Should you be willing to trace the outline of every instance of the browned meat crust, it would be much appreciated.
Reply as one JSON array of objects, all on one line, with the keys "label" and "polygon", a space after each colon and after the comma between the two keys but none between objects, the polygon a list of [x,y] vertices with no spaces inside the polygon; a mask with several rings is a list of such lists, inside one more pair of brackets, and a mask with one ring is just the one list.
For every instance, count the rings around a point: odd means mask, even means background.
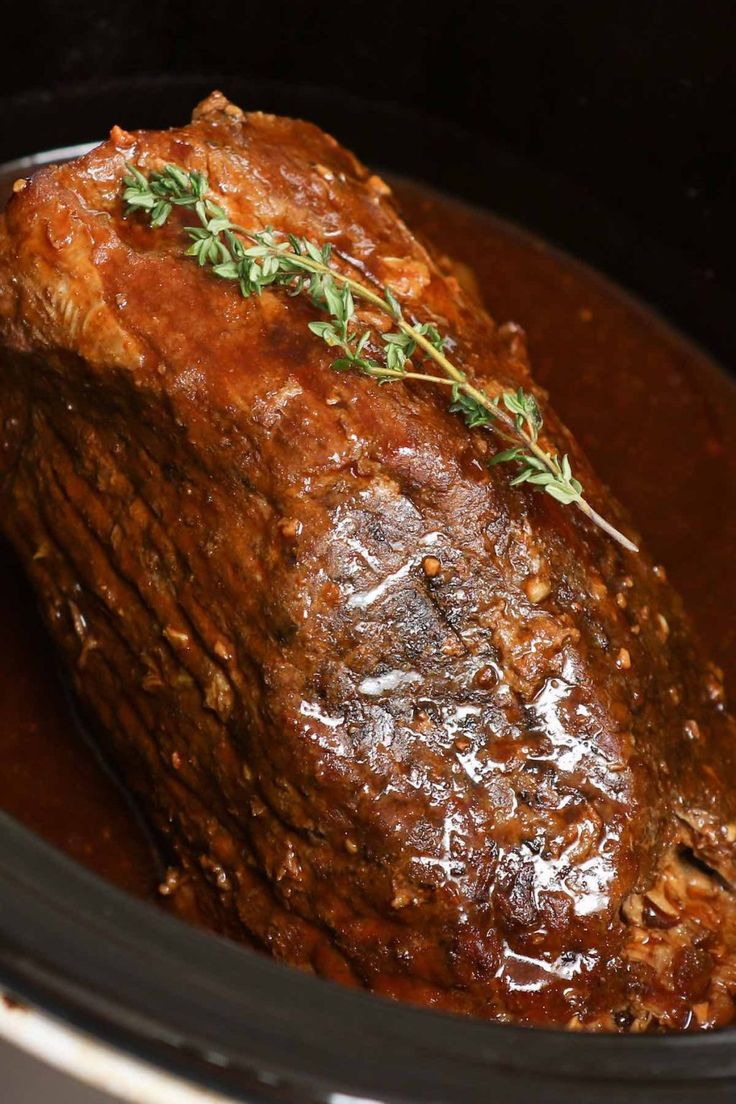
[{"label": "browned meat crust", "polygon": [[[126,160],[152,170],[169,160],[203,171],[235,220],[332,241],[339,258],[403,295],[408,307],[454,336],[457,360],[488,387],[531,386],[522,338],[516,327],[498,328],[410,235],[382,184],[331,139],[306,123],[243,113],[215,93],[182,130],[129,135],[115,128],[109,142],[74,163],[40,172],[11,200],[0,231],[0,483],[2,525],[24,559],[76,686],[154,822],[168,838],[209,924],[236,937],[248,935],[279,958],[381,993],[488,1017],[592,1027],[693,1026],[723,1022],[732,1014],[729,937],[736,826],[735,733],[717,672],[705,662],[662,571],[620,549],[576,513],[486,467],[494,439],[464,426],[431,390],[335,375],[329,351],[307,332],[310,303],[277,292],[249,302],[181,257],[181,212],[159,232],[121,216],[120,184]],[[548,444],[571,452],[593,506],[627,524],[562,426],[548,413]],[[692,903],[683,851],[708,866],[709,909]],[[441,561],[437,575],[422,566],[427,555]]]}]

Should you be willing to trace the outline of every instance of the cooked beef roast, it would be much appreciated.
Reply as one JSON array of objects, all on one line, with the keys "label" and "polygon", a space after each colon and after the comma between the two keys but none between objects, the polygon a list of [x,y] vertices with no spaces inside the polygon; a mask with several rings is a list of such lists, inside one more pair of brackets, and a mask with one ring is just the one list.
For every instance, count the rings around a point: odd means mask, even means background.
[{"label": "cooked beef roast", "polygon": [[[273,290],[248,300],[183,256],[183,227],[192,216],[178,208],[162,230],[122,213],[121,182],[128,161],[150,171],[170,162],[206,172],[212,192],[240,225],[277,228],[334,245],[336,262],[393,289],[413,315],[451,335],[455,360],[490,391],[532,385],[520,329],[497,326],[401,221],[387,186],[314,125],[239,110],[216,93],[197,109],[191,126],[160,133],[112,131],[110,140],[80,159],[19,182],[0,227],[0,519],[30,574],[81,701],[175,858],[168,889],[193,896],[205,924],[322,975],[425,1004],[499,1019],[625,1030],[716,1025],[731,1019],[736,981],[731,890],[736,874],[736,730],[725,708],[720,675],[703,657],[662,569],[620,548],[577,512],[530,488],[510,486],[513,470],[487,466],[498,443],[488,431],[467,429],[436,387],[335,374],[330,350],[306,329],[316,314],[308,299]],[[592,504],[627,529],[628,524],[538,390],[548,447],[570,452]]]}]

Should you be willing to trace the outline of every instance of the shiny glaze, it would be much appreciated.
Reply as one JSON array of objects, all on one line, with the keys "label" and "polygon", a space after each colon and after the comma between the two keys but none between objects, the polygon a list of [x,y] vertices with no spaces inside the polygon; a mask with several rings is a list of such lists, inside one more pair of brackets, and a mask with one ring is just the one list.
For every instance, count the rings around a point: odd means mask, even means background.
[{"label": "shiny glaze", "polygon": [[[220,357],[213,376],[191,370],[218,335],[218,318],[225,309],[254,349],[253,315],[183,269],[177,275],[176,317],[159,294],[158,260],[141,255],[126,269],[102,236],[96,248],[107,299],[121,310],[148,391],[157,392],[156,366],[181,364],[173,400],[206,458],[210,477],[227,482],[229,473],[211,448],[226,449],[229,465],[248,464],[248,449],[268,441],[271,467],[256,489],[274,512],[274,530],[255,556],[229,532],[253,579],[268,577],[275,600],[255,606],[244,593],[233,646],[223,643],[225,664],[238,646],[256,654],[280,693],[263,698],[243,670],[229,668],[230,687],[217,680],[186,628],[166,624],[170,646],[227,720],[233,692],[247,713],[255,696],[286,740],[251,747],[246,767],[260,789],[244,792],[251,803],[249,846],[279,884],[277,904],[267,907],[270,930],[241,901],[257,894],[227,838],[214,841],[196,817],[177,829],[217,853],[216,882],[225,915],[236,899],[243,924],[276,953],[301,962],[294,946],[315,914],[332,936],[328,944],[312,929],[305,961],[323,973],[362,981],[383,992],[461,1010],[539,1021],[587,1020],[625,1000],[618,907],[631,888],[648,885],[660,856],[682,830],[667,808],[659,775],[666,766],[687,807],[717,749],[728,775],[727,726],[717,701],[718,680],[693,652],[677,604],[645,560],[622,563],[618,552],[537,495],[525,501],[485,472],[486,439],[467,436],[431,397],[334,378],[303,339],[303,304],[268,301],[262,309],[272,355],[283,364],[264,399],[238,368],[242,346]],[[480,371],[476,348],[494,353],[494,372],[506,385],[526,378],[524,347],[517,330],[495,331],[451,280],[443,283],[408,239],[402,248],[415,262],[395,264],[382,236],[398,233],[389,216],[371,244],[352,226],[353,239],[340,245],[368,269],[416,290],[464,336],[460,352]],[[188,786],[210,790],[205,777],[241,751],[219,738],[217,758],[191,729],[192,756],[162,704],[151,706],[166,755]],[[181,522],[216,533],[232,524],[231,499],[213,503],[192,480],[164,521],[189,563],[208,571]],[[690,842],[729,872],[730,851],[712,838],[732,801],[715,778],[706,787],[711,819]],[[694,748],[669,698],[665,638],[675,643],[674,676],[706,738]],[[56,610],[73,598],[83,609],[90,581],[50,578],[42,562],[35,579]],[[51,462],[57,478],[73,488],[80,474],[68,466],[81,441],[72,416],[68,443]],[[227,621],[216,603],[209,611],[215,627],[189,608],[206,650],[214,649]],[[308,677],[295,680],[280,658],[295,638],[308,654]],[[131,455],[118,427],[113,443],[143,486],[157,477]],[[94,648],[119,662],[118,647],[89,609]],[[193,405],[213,404],[222,437],[191,419]],[[495,227],[484,240],[513,257],[516,237]],[[172,776],[155,798],[175,819],[176,780]],[[181,312],[197,319],[197,346],[174,325]],[[145,248],[144,231],[129,224],[116,229],[136,250]],[[333,655],[350,655],[349,673],[322,663],[326,641]],[[443,228],[475,218],[461,208],[446,207]],[[651,691],[670,742],[651,729]],[[243,801],[243,787],[223,779],[227,804]],[[56,531],[61,542],[79,538],[72,516]],[[482,260],[466,250],[495,309]],[[429,553],[441,563],[441,573],[429,577],[422,566]],[[109,175],[103,160],[89,172],[105,188]],[[158,314],[154,336],[144,306],[154,298]],[[218,579],[229,584],[234,565],[226,554]],[[543,599],[531,601],[528,583],[550,587]],[[626,725],[631,721],[643,739],[638,757]],[[199,708],[197,687],[182,692],[193,713]],[[260,829],[263,799],[277,818]],[[587,470],[586,483],[601,502],[606,496]],[[173,137],[169,156],[184,156],[184,142]],[[237,205],[224,165],[221,189]],[[354,171],[335,154],[332,173]],[[53,411],[55,397],[41,384],[43,402]],[[302,452],[295,468],[291,443],[298,436]],[[303,787],[293,785],[295,748]],[[188,458],[169,438],[183,471]],[[177,668],[168,655],[163,685]],[[159,444],[145,439],[156,466]],[[444,246],[462,256],[459,237]],[[579,274],[588,296],[595,279]],[[436,207],[424,212],[431,231]],[[193,878],[191,856],[181,858]]]},{"label": "shiny glaze", "polygon": [[[736,573],[730,567],[736,536],[736,393],[733,383],[703,354],[591,271],[509,223],[408,182],[397,180],[394,186],[411,226],[475,273],[479,290],[491,312],[523,323],[539,379],[549,388],[561,413],[609,483],[641,523],[641,529],[682,596],[710,652],[725,669],[727,690],[736,680]],[[124,887],[158,898],[158,869],[135,817],[114,813],[120,798],[80,733],[61,688],[50,644],[35,616],[33,597],[10,550],[3,546],[0,588],[4,620],[0,741],[5,769],[0,777],[0,805],[74,857]],[[570,373],[571,357],[580,356],[586,369]],[[609,386],[613,373],[626,381],[622,388]]]}]

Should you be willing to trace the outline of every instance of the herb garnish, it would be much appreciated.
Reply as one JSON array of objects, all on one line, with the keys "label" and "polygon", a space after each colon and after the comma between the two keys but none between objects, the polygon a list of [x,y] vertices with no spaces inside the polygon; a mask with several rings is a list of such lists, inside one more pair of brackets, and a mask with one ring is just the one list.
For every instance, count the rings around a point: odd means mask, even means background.
[{"label": "herb garnish", "polygon": [[[339,353],[332,367],[339,371],[354,371],[382,382],[414,380],[450,388],[450,410],[462,416],[468,428],[489,427],[509,446],[495,454],[489,464],[511,463],[518,469],[510,484],[530,483],[563,504],[573,504],[628,551],[639,551],[631,541],[592,508],[583,496],[583,485],[573,476],[568,457],[544,451],[538,440],[544,422],[535,396],[521,388],[493,396],[470,382],[465,373],[450,361],[445,351],[445,341],[433,323],[409,321],[388,286],[378,291],[332,266],[332,247],[269,228],[252,232],[231,222],[225,210],[208,196],[208,182],[204,174],[169,164],[161,171],[146,176],[130,163],[122,191],[127,213],[144,211],[154,229],[164,225],[175,206],[194,208],[200,225],[184,228],[191,242],[185,253],[220,278],[236,281],[243,297],[259,296],[265,287],[283,287],[290,295],[308,294],[315,308],[328,314],[330,320],[309,322],[310,331]],[[372,305],[393,321],[395,329],[381,334],[359,326],[355,311],[355,298]],[[439,369],[442,375],[416,368]]]}]

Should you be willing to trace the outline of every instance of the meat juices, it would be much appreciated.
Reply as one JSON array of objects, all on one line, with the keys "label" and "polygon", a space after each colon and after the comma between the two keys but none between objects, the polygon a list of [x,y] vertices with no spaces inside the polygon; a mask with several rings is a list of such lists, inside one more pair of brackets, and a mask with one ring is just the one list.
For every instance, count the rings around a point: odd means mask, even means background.
[{"label": "meat juices", "polygon": [[[149,171],[169,161],[208,173],[211,191],[241,225],[266,225],[325,241],[456,341],[455,361],[490,390],[532,385],[519,329],[497,326],[404,227],[382,183],[312,125],[241,112],[215,94],[198,109],[191,127],[154,134],[113,132],[111,141],[75,163],[42,171],[13,196],[0,233],[0,484],[2,525],[24,560],[79,696],[158,830],[167,837],[207,923],[233,937],[249,937],[285,961],[384,994],[495,1019],[625,1030],[714,1026],[733,1016],[734,734],[717,671],[702,657],[676,597],[646,556],[624,553],[571,509],[528,489],[509,487],[512,471],[486,467],[496,442],[486,431],[469,431],[429,387],[375,382],[331,372],[331,353],[306,330],[315,313],[307,300],[272,291],[248,302],[184,258],[180,211],[160,231],[122,213],[121,180],[128,160]],[[569,453],[593,506],[626,528],[627,522],[545,403],[547,445]]]}]

